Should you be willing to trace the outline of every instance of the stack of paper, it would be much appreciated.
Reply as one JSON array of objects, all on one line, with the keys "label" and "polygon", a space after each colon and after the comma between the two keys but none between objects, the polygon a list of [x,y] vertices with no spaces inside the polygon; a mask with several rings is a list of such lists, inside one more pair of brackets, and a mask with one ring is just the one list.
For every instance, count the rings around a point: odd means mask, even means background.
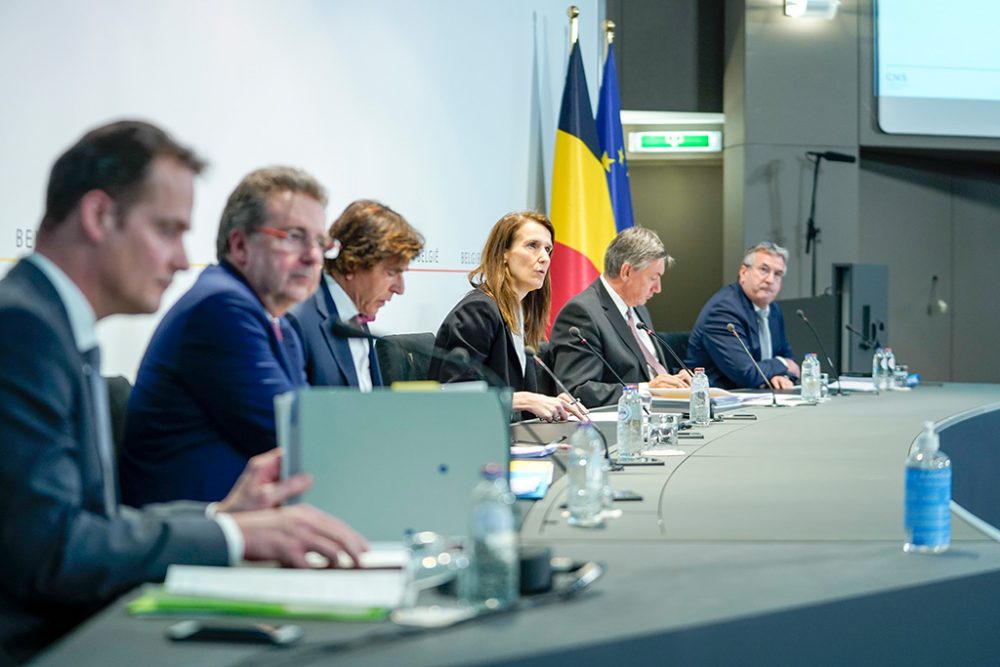
[{"label": "stack of paper", "polygon": [[152,587],[129,605],[129,611],[138,614],[163,613],[226,613],[233,614],[364,620],[380,618],[402,604],[406,588],[406,576],[402,570],[328,570],[286,569],[259,567],[239,567],[171,566],[168,570],[166,581],[162,587]]}]

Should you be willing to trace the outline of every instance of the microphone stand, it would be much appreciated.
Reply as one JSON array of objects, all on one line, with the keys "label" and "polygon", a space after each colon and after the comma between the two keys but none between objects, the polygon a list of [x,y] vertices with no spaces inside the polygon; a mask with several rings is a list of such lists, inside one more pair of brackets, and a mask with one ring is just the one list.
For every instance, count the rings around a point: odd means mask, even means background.
[{"label": "microphone stand", "polygon": [[734,335],[758,372],[772,393],[772,404],[768,407],[786,407],[777,402],[776,397],[776,393],[771,382],[763,372],[761,368],[739,335],[732,323],[728,323],[726,327],[728,331]]},{"label": "microphone stand", "polygon": [[823,344],[822,340],[802,309],[796,311],[797,316],[803,321],[812,333],[820,348],[832,372],[835,374],[837,382],[837,390],[836,395],[849,395],[843,391],[840,385],[840,371],[834,365]]},{"label": "microphone stand", "polygon": [[811,274],[812,296],[816,296],[817,282],[817,253],[816,246],[820,241],[820,231],[818,227],[815,223],[815,213],[818,178],[820,163],[823,158],[822,155],[816,155],[814,165],[811,199],[810,212],[807,224],[807,229],[805,253],[811,255]]},{"label": "microphone stand", "polygon": [[[561,381],[541,358],[536,354],[534,350],[526,346],[524,351],[534,362],[541,369],[553,380],[560,392],[567,394],[573,398],[573,405],[579,404],[579,401],[572,395]],[[623,466],[612,462],[606,437],[596,425],[591,418],[587,414],[587,423],[593,427],[601,439],[603,444],[605,458],[609,465],[611,471],[615,472],[624,470]]]},{"label": "microphone stand", "polygon": [[688,375],[692,377],[694,375],[677,354],[674,350],[660,334],[649,327],[643,322],[637,319],[636,326],[637,328],[645,331],[656,338],[670,354],[674,360],[678,363],[679,367],[688,373]]}]

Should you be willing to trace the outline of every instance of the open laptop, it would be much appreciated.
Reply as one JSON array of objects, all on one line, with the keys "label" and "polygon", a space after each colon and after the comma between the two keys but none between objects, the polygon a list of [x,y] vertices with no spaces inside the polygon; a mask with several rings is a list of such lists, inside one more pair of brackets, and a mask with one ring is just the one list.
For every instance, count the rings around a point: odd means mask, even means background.
[{"label": "open laptop", "polygon": [[300,499],[343,519],[370,540],[399,540],[411,532],[430,530],[445,535],[464,535],[467,531],[471,494],[485,463],[509,464],[511,393],[509,389],[492,389],[476,392],[410,392],[381,389],[365,394],[354,389],[321,387],[302,389],[292,403],[279,410],[279,437],[285,448],[286,473],[301,471],[313,474],[314,484]]}]

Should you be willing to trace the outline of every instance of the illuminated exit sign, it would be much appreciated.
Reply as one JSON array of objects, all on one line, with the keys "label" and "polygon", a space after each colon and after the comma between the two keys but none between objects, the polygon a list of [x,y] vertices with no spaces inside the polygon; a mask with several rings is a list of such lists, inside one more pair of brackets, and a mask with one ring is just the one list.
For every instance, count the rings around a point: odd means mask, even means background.
[{"label": "illuminated exit sign", "polygon": [[720,152],[722,148],[722,131],[644,131],[642,132],[629,132],[628,148],[631,153],[695,153]]}]

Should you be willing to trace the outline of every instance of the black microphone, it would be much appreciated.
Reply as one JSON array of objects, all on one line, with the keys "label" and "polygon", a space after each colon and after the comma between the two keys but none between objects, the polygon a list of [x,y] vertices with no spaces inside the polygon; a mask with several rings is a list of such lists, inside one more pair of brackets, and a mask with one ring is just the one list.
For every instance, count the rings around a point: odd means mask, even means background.
[{"label": "black microphone", "polygon": [[622,387],[624,389],[627,385],[621,377],[601,354],[583,337],[579,328],[575,326],[571,326],[568,330],[570,334],[578,339],[593,355],[597,357],[616,379]]},{"label": "black microphone", "polygon": [[529,346],[524,347],[526,356],[532,359],[536,365],[542,369],[553,381],[561,393],[564,393],[572,399],[571,405],[580,405],[586,415],[586,408],[582,406],[577,398],[572,395],[572,394],[548,366],[541,358],[533,347]]},{"label": "black microphone", "polygon": [[822,340],[802,309],[797,309],[796,314],[806,325],[812,333],[832,372],[835,376],[837,380],[837,395],[844,395],[840,385],[840,373],[835,367],[823,344]]},{"label": "black microphone", "polygon": [[831,151],[822,152],[812,151],[807,151],[807,155],[815,157],[817,160],[824,159],[835,162],[854,163],[858,160],[856,157],[848,154]]},{"label": "black microphone", "polygon": [[[434,347],[427,356],[432,359],[439,359],[442,363],[442,367],[449,363],[466,367],[473,371],[479,379],[486,382],[489,386],[497,388],[504,388],[508,386],[496,372],[472,357],[466,349],[457,347],[444,353],[440,348]],[[330,321],[330,330],[337,336],[344,338],[356,338],[374,341],[383,341],[383,336],[371,333],[352,324],[339,319]]]},{"label": "black microphone", "polygon": [[357,338],[375,341],[379,340],[381,336],[375,335],[363,329],[352,324],[339,319],[333,319],[330,324],[331,331],[338,337],[347,338]]},{"label": "black microphone", "polygon": [[866,337],[863,333],[853,327],[849,324],[845,324],[845,328],[851,333],[857,336],[861,339],[861,349],[873,349],[875,346],[874,342],[870,339]]},{"label": "black microphone", "polygon": [[784,407],[779,405],[776,399],[776,393],[771,382],[764,373],[739,335],[735,327],[732,323],[728,323],[725,328],[734,335],[760,375],[764,380],[772,394],[772,403],[771,407]]},{"label": "black microphone", "polygon": [[533,359],[534,363],[546,373],[553,381],[559,390],[573,398],[572,405],[580,405],[587,417],[586,422],[595,428],[595,430],[601,439],[603,444],[605,458],[609,463],[611,471],[623,471],[625,467],[611,462],[609,447],[606,438],[599,428],[597,428],[584,407],[571,393],[531,346],[525,346],[525,351],[526,355]]},{"label": "black microphone", "polygon": [[663,337],[640,320],[637,319],[636,324],[637,328],[645,331],[649,334],[656,337],[682,369],[686,371],[692,378],[694,375]]}]

